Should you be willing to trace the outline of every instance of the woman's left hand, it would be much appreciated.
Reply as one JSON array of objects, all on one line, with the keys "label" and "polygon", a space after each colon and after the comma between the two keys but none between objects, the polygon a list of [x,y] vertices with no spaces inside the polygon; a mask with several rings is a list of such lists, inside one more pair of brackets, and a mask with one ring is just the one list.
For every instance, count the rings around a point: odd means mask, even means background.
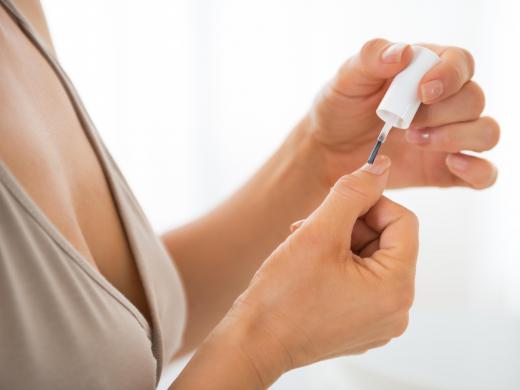
[{"label": "woman's left hand", "polygon": [[[442,60],[421,79],[418,94],[422,103],[410,129],[405,131],[398,129],[392,131],[383,147],[383,153],[391,157],[394,169],[387,185],[391,188],[422,186],[467,186],[480,189],[491,186],[496,181],[497,171],[493,164],[483,158],[466,155],[462,151],[482,152],[493,148],[499,140],[499,126],[493,118],[481,116],[484,106],[484,94],[480,87],[473,81],[474,63],[472,56],[464,49],[426,44],[422,45],[436,52]],[[302,123],[310,135],[322,160],[326,184],[332,183],[340,176],[360,165],[366,160],[381,128],[383,123],[376,115],[375,111],[393,77],[407,66],[412,56],[411,46],[403,44],[393,44],[381,38],[367,42],[360,52],[345,63],[318,96],[311,110]]]}]

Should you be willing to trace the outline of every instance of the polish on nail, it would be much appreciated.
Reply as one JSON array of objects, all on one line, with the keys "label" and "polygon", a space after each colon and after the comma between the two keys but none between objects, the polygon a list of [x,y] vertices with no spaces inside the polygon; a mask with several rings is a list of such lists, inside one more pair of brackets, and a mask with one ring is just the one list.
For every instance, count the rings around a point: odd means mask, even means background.
[{"label": "polish on nail", "polygon": [[444,88],[443,83],[439,80],[433,80],[426,83],[421,86],[421,92],[423,101],[427,102],[432,101],[441,96],[444,90]]},{"label": "polish on nail", "polygon": [[453,169],[459,171],[465,171],[467,168],[469,163],[468,162],[466,158],[460,155],[452,154],[451,154],[447,156],[446,161],[447,165]]},{"label": "polish on nail", "polygon": [[423,145],[429,143],[431,138],[431,135],[430,131],[423,129],[410,129],[406,131],[405,136],[407,142],[414,144],[421,144]]},{"label": "polish on nail", "polygon": [[377,175],[381,175],[390,167],[391,163],[390,159],[388,157],[384,156],[380,156],[376,158],[376,159],[373,164],[367,163],[360,169],[363,171],[371,173]]}]

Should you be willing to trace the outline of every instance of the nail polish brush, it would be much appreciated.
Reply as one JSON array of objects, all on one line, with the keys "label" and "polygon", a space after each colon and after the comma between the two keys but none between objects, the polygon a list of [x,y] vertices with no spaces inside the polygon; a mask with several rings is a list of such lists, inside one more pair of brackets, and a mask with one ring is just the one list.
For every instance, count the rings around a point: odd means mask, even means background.
[{"label": "nail polish brush", "polygon": [[379,105],[376,110],[376,114],[384,121],[383,127],[372,150],[368,159],[369,164],[373,163],[382,145],[385,141],[391,129],[395,127],[402,129],[407,129],[410,125],[421,103],[418,96],[418,90],[419,84],[423,76],[435,65],[440,61],[439,55],[428,49],[420,46],[412,45],[413,56],[409,65],[403,70],[395,76]]}]

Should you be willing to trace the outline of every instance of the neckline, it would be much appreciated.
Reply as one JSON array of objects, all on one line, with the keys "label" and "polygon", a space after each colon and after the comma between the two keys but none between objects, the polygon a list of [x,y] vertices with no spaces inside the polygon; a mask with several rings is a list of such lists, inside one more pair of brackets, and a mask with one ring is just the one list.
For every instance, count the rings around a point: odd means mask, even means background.
[{"label": "neckline", "polygon": [[14,197],[22,207],[35,221],[44,231],[75,263],[85,273],[97,284],[107,292],[128,310],[146,332],[148,337],[151,338],[151,329],[148,322],[144,316],[130,300],[123,294],[100,272],[71,244],[35,202],[29,194],[28,194],[4,161],[0,158],[0,182],[3,182],[8,190]]},{"label": "neckline", "polygon": [[5,163],[0,158],[0,177],[6,178],[6,182],[27,210],[62,249],[66,251],[87,274],[129,310],[146,332],[152,343],[152,349],[156,352],[155,356],[158,360],[157,377],[160,377],[162,347],[156,343],[161,338],[156,333],[158,329],[157,314],[150,291],[144,269],[142,256],[135,242],[136,238],[131,234],[130,221],[121,199],[122,195],[110,171],[110,163],[94,125],[75,90],[72,83],[57,60],[49,51],[23,15],[10,0],[0,0],[7,13],[26,37],[40,53],[52,69],[66,93],[89,143],[99,162],[119,217],[123,231],[127,240],[132,259],[135,263],[150,313],[151,323],[147,320],[138,308],[99,271],[94,268],[75,248],[62,234],[33,200],[21,185]]}]

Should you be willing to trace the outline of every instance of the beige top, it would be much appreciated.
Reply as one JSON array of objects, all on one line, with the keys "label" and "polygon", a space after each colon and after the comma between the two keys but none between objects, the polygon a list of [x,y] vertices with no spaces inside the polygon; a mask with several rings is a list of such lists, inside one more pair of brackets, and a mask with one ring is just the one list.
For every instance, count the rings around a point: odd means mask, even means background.
[{"label": "beige top", "polygon": [[0,389],[111,389],[154,389],[159,379],[162,369],[180,346],[186,318],[186,305],[180,277],[166,250],[148,222],[122,175],[101,140],[69,79],[28,23],[9,0],[0,0],[10,15],[55,71],[71,101],[86,134],[99,159],[110,187],[142,281],[151,315],[151,325],[136,307],[89,263],[61,234],[24,190],[4,162],[0,159]]}]

